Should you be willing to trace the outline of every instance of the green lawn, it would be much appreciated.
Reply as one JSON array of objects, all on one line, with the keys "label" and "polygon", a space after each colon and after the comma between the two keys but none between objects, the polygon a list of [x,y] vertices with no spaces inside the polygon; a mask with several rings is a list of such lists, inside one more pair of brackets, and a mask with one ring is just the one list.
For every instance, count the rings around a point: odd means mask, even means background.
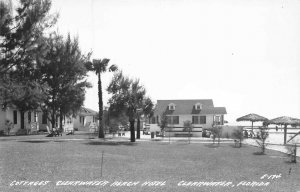
[{"label": "green lawn", "polygon": [[[209,144],[187,144],[187,142],[178,142],[170,144],[159,142],[150,142],[142,141],[134,144],[123,141],[118,143],[114,142],[90,141],[6,141],[0,142],[1,187],[0,191],[223,191],[300,191],[300,164],[290,164],[283,153],[267,150],[265,155],[254,155],[260,149],[246,145],[241,148],[235,148],[230,144],[223,144],[219,147],[213,147]],[[79,186],[70,185],[66,186],[56,185],[60,181],[95,181],[93,186]],[[16,186],[14,181],[51,181],[43,186]],[[226,182],[229,186],[200,186],[200,182],[222,182]],[[263,183],[269,186],[237,186],[241,181]],[[110,186],[115,182],[135,182],[136,186]],[[159,181],[162,186],[142,186],[142,184],[149,181]],[[276,179],[260,179],[264,174],[273,175],[282,175]],[[179,186],[183,181],[189,182],[199,186]],[[101,161],[103,151],[103,166],[101,178]],[[96,185],[102,183],[96,181],[106,182],[106,186]],[[133,185],[133,183],[122,183],[128,185]]]}]

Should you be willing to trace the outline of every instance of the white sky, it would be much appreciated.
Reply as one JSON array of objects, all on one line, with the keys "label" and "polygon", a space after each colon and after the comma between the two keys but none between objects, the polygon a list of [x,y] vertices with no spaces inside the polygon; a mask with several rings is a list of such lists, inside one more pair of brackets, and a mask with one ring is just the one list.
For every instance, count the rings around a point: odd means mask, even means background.
[{"label": "white sky", "polygon": [[[155,101],[159,99],[213,99],[215,106],[226,107],[228,113],[225,118],[232,124],[236,124],[236,118],[253,112],[271,119],[280,116],[290,116],[300,118],[300,0],[294,0],[75,0],[53,0],[52,11],[58,11],[60,15],[57,26],[58,30],[64,34],[70,33],[74,36],[78,35],[83,52],[93,51],[92,58],[111,58],[111,64],[117,64],[124,73],[135,78],[139,78],[148,91],[148,95]],[[87,91],[85,106],[94,110],[98,110],[97,85],[97,77],[91,73],[89,78],[94,87]],[[103,90],[107,87],[112,74],[103,74]],[[110,96],[104,91],[104,106]]]}]

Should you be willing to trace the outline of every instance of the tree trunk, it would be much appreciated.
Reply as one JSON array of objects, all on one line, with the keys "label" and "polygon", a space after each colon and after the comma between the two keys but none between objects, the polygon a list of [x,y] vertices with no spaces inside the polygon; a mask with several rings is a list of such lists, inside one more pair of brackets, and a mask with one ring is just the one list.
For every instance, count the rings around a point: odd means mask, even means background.
[{"label": "tree trunk", "polygon": [[102,85],[100,73],[100,69],[98,75],[98,93],[99,103],[98,101],[99,107],[99,131],[98,138],[105,138],[103,127],[102,116],[103,118],[103,108],[102,91]]},{"label": "tree trunk", "polygon": [[140,139],[140,116],[138,113],[137,126],[137,139]]},{"label": "tree trunk", "polygon": [[61,110],[60,109],[60,114],[59,119],[60,117],[59,121],[60,119],[60,128],[62,131],[63,127],[63,115]]},{"label": "tree trunk", "polygon": [[53,108],[51,116],[53,117],[51,117],[52,131],[54,127],[55,128],[56,119],[55,114],[55,108]]},{"label": "tree trunk", "polygon": [[134,125],[135,121],[136,120],[132,119],[130,121],[130,130],[131,138],[131,142],[135,142],[135,132]]}]

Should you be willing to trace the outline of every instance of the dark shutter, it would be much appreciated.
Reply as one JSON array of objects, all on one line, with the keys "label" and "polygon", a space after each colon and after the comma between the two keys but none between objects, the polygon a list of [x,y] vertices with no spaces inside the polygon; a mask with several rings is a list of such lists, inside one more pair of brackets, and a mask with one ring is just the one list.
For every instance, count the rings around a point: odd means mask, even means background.
[{"label": "dark shutter", "polygon": [[31,123],[31,112],[28,112],[28,123]]},{"label": "dark shutter", "polygon": [[13,112],[13,116],[14,124],[17,124],[17,110],[14,110]]}]

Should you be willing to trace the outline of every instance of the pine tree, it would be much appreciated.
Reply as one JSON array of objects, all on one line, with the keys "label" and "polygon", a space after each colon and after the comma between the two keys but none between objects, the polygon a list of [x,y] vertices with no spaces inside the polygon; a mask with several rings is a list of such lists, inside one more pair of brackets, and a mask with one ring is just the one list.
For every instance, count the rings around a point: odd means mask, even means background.
[{"label": "pine tree", "polygon": [[85,89],[91,87],[90,83],[88,83],[86,79],[88,70],[86,70],[85,65],[89,57],[82,54],[80,50],[77,37],[72,40],[69,33],[65,40],[62,36],[56,33],[52,33],[49,38],[44,39],[48,51],[43,62],[36,62],[41,76],[40,82],[44,87],[48,87],[44,90],[45,95],[47,95],[41,105],[44,112],[51,114],[51,121],[52,127],[55,127],[57,116],[60,116],[60,126],[62,129],[62,120],[64,115],[68,115],[75,114],[83,104],[85,97]]},{"label": "pine tree", "polygon": [[10,104],[18,108],[21,113],[21,128],[24,128],[24,112],[29,110],[36,109],[38,105],[43,97],[43,89],[38,82],[39,77],[37,74],[36,66],[37,60],[42,60],[43,54],[45,50],[44,47],[41,43],[44,31],[54,25],[58,15],[49,15],[51,4],[51,0],[20,0],[16,7],[15,15],[12,15],[11,4],[6,4],[1,1],[0,4],[0,61],[0,101],[3,105],[5,107]]}]

